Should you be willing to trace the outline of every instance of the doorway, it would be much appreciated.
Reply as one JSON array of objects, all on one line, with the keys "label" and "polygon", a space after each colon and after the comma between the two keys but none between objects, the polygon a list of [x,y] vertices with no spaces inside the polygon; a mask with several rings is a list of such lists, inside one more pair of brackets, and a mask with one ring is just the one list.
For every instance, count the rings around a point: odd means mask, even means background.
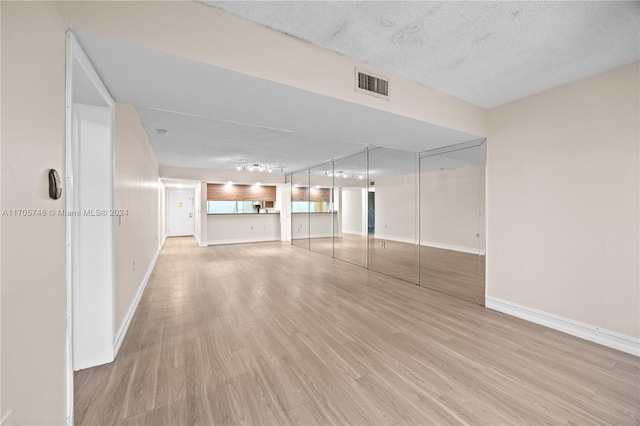
[{"label": "doorway", "polygon": [[375,234],[375,191],[370,188],[368,194],[367,211],[368,233],[372,235]]},{"label": "doorway", "polygon": [[114,357],[114,246],[112,218],[108,215],[113,207],[113,119],[114,101],[73,34],[69,32],[67,36],[66,117],[66,202],[65,207],[66,227],[67,353],[67,424],[73,424],[73,372],[113,361]]},{"label": "doorway", "polygon": [[183,236],[194,236],[194,197],[193,190],[189,189],[168,189],[167,204],[167,222],[168,226],[167,233],[168,237]]}]

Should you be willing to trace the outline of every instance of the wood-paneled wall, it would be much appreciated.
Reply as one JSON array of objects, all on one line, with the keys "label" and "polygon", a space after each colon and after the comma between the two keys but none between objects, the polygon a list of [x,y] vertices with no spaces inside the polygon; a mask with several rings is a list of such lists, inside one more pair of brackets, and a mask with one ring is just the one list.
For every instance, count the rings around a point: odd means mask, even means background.
[{"label": "wood-paneled wall", "polygon": [[274,202],[276,199],[276,187],[264,185],[259,186],[251,185],[235,185],[217,184],[207,184],[207,201],[269,201]]},{"label": "wood-paneled wall", "polygon": [[309,197],[309,188],[305,187],[293,187],[292,190],[292,201],[301,201],[324,202],[330,202],[330,188],[311,188]]}]

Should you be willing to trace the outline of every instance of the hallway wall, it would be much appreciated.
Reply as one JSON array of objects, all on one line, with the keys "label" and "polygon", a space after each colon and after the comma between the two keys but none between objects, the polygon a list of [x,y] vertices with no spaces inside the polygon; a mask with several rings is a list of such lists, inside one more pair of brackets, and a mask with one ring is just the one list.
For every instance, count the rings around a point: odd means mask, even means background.
[{"label": "hallway wall", "polygon": [[115,112],[115,166],[114,209],[125,211],[123,215],[113,218],[115,234],[115,305],[116,337],[130,311],[133,304],[155,261],[161,239],[158,234],[159,226],[159,168],[158,163],[134,106],[116,103]]},{"label": "hallway wall", "polygon": [[[1,215],[2,238],[1,243],[1,346],[2,350],[0,416],[15,424],[65,424],[65,359],[66,299],[65,276],[65,216],[49,213],[49,209],[65,209],[65,23],[58,4],[51,2],[4,2],[0,3],[2,12],[1,131],[1,191],[0,206],[3,212],[10,212],[14,209],[44,209],[46,216],[16,216],[9,213]],[[48,170],[55,167],[62,179],[63,195],[58,201],[50,199],[48,193]]]}]

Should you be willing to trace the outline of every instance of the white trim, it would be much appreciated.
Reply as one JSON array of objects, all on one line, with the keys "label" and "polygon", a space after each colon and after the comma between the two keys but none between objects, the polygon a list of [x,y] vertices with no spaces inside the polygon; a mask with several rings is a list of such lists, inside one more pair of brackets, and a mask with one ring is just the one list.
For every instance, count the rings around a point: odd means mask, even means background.
[{"label": "white trim", "polygon": [[391,241],[406,243],[415,245],[416,243],[415,239],[411,239],[402,237],[395,237],[379,234],[374,234],[374,238],[377,239]]},{"label": "white trim", "polygon": [[243,238],[233,239],[215,240],[211,240],[207,242],[205,246],[220,245],[233,244],[250,243],[263,242],[267,242],[280,241],[279,237],[266,237],[262,238]]},{"label": "white trim", "polygon": [[[76,189],[74,185],[76,163],[76,150],[73,135],[74,113],[72,108],[73,102],[73,66],[74,60],[78,63],[106,104],[111,110],[110,137],[111,163],[111,205],[113,205],[113,182],[114,170],[113,165],[114,103],[113,99],[103,83],[71,30],[66,32],[66,48],[65,103],[65,172],[65,205],[67,212],[77,209]],[[68,425],[73,425],[74,421],[74,329],[74,279],[77,244],[75,240],[77,232],[76,218],[68,215],[65,220],[65,238],[66,312],[66,420]],[[114,288],[113,275],[113,227],[110,223],[110,230],[112,247],[111,258],[111,274],[112,298],[110,302],[113,309],[113,294]],[[110,332],[113,337],[113,325]]]},{"label": "white trim", "polygon": [[466,247],[447,244],[438,243],[434,242],[421,242],[420,245],[423,246],[448,250],[465,253],[480,255],[484,255],[485,251],[478,248]]},{"label": "white trim", "polygon": [[344,230],[343,228],[342,233],[345,234],[355,235],[362,236],[366,236],[367,234],[367,232],[354,231],[350,230]]},{"label": "white trim", "polygon": [[[65,221],[65,280],[66,302],[66,413],[67,425],[73,425],[74,405],[74,380],[73,357],[73,326],[72,317],[73,309],[72,286],[73,282],[72,277],[72,218],[66,216]],[[72,126],[72,104],[73,60],[74,46],[77,42],[70,31],[66,33],[66,69],[65,92],[65,164],[65,183],[64,187],[65,209],[70,212],[73,208],[73,187]],[[3,425],[6,417],[2,421]]]},{"label": "white trim", "polygon": [[160,253],[161,248],[159,248],[151,262],[143,279],[135,297],[130,306],[128,311],[125,316],[118,331],[114,342],[113,353],[113,358],[116,358],[133,318],[138,305],[155,266]]},{"label": "white trim", "polygon": [[640,357],[640,339],[634,338],[562,317],[542,311],[517,304],[489,296],[485,297],[485,306],[490,309],[520,318],[535,323],[590,341],[612,348]]},{"label": "white trim", "polygon": [[[313,234],[308,237],[309,239],[324,238],[332,238],[334,235],[331,233],[320,233],[316,234]],[[307,238],[306,236],[305,238]]]}]

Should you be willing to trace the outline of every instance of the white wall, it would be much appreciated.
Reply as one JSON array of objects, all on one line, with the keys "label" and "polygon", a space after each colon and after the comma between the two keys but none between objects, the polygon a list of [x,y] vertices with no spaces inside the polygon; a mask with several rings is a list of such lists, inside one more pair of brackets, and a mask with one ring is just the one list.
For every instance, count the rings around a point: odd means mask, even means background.
[{"label": "white wall", "polygon": [[639,67],[639,62],[489,110],[489,129],[487,175],[488,200],[487,295],[491,297],[634,338],[640,337],[639,232],[639,116]]},{"label": "white wall", "polygon": [[134,106],[123,104],[116,104],[115,115],[115,168],[114,209],[127,210],[127,214],[113,218],[115,230],[115,314],[117,339],[123,339],[124,327],[132,312],[155,262],[161,238],[158,234],[159,202],[158,163]]},{"label": "white wall", "polygon": [[420,244],[435,247],[472,253],[484,254],[485,245],[484,236],[484,201],[485,195],[483,178],[485,171],[484,165],[474,165],[449,169],[422,172],[420,179]]},{"label": "white wall", "polygon": [[[9,421],[15,424],[65,424],[66,359],[65,336],[66,320],[65,249],[65,217],[48,215],[31,217],[0,216],[2,232],[1,249],[1,360],[1,386],[0,419],[11,412]],[[2,209],[65,209],[66,187],[60,200],[51,200],[48,195],[48,172],[51,167],[57,169],[64,183],[65,176],[65,22],[54,2],[0,2],[2,43],[1,95],[1,195],[0,204]]]},{"label": "white wall", "polygon": [[280,214],[273,214],[263,213],[261,214],[230,214],[208,215],[207,221],[208,245],[272,241],[281,241]]},{"label": "white wall", "polygon": [[341,209],[342,223],[342,232],[360,235],[367,235],[366,212],[366,191],[362,188],[342,188],[342,205]]},{"label": "white wall", "polygon": [[411,243],[415,243],[417,239],[416,206],[416,176],[411,174],[375,179],[375,238]]}]

